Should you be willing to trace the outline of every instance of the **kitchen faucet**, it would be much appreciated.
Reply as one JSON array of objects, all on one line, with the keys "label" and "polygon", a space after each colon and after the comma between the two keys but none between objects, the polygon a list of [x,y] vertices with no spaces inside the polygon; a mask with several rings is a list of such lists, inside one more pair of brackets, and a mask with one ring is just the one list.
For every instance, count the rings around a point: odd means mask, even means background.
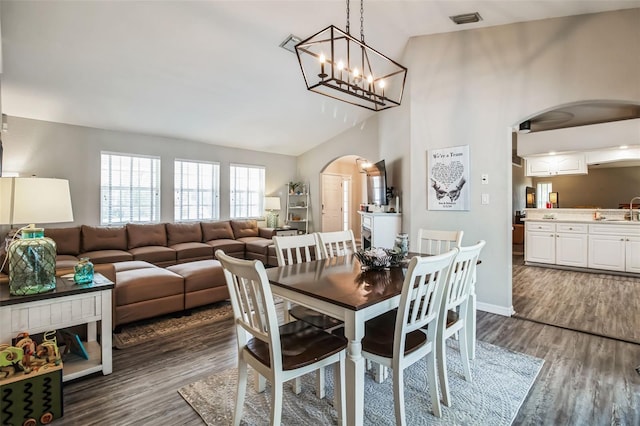
[{"label": "kitchen faucet", "polygon": [[[636,200],[640,200],[640,196],[637,196],[632,198],[629,204],[629,215],[630,221],[634,221],[633,210],[633,201]],[[638,217],[639,218],[635,220],[640,220],[640,217]],[[639,215],[640,216],[640,212]]]}]

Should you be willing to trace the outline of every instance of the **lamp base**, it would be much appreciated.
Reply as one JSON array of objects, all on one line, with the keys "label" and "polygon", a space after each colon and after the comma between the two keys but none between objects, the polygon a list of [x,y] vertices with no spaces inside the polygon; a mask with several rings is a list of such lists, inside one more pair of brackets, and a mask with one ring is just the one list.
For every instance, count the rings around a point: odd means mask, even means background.
[{"label": "lamp base", "polygon": [[25,295],[36,294],[50,291],[56,288],[55,266],[56,252],[56,246],[54,241],[49,238],[37,237],[33,238],[28,237],[13,241],[9,247],[8,251],[9,269],[9,289],[11,295]]},{"label": "lamp base", "polygon": [[277,228],[278,226],[279,219],[279,215],[274,213],[268,213],[266,217],[266,224],[268,228]]}]

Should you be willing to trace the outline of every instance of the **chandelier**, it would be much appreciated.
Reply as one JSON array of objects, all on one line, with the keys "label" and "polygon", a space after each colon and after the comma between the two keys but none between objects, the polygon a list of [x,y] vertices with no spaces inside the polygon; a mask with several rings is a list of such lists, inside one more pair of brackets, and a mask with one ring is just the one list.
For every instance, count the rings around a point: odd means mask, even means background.
[{"label": "chandelier", "polygon": [[297,44],[295,49],[308,90],[375,111],[379,111],[400,105],[406,78],[407,68],[394,61],[372,48],[366,45],[364,35],[363,0],[360,3],[360,41],[350,35],[349,8],[349,0],[346,0],[347,10],[346,33],[333,25],[331,25]]}]

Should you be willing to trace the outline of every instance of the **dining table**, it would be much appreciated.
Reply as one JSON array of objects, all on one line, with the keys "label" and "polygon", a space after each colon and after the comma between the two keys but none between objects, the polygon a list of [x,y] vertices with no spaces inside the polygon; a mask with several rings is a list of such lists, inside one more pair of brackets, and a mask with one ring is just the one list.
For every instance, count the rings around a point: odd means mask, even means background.
[{"label": "dining table", "polygon": [[[338,319],[344,321],[344,333],[348,341],[346,361],[346,394],[347,414],[346,425],[362,425],[364,418],[364,402],[365,360],[362,355],[362,340],[364,336],[366,321],[398,307],[405,277],[410,258],[421,254],[410,252],[404,261],[397,266],[379,270],[364,270],[358,258],[351,254],[313,261],[270,268],[266,270],[273,294],[285,299]],[[475,348],[475,303],[469,303],[468,326],[471,331],[466,334],[471,348]],[[474,294],[471,301],[476,302]]]},{"label": "dining table", "polygon": [[346,383],[347,425],[362,425],[364,413],[364,394],[365,360],[362,356],[362,341],[364,334],[366,321],[398,307],[408,262],[383,270],[363,270],[359,261],[353,254],[308,262],[270,268],[266,272],[274,295],[344,321],[344,333],[348,341],[346,364]]}]

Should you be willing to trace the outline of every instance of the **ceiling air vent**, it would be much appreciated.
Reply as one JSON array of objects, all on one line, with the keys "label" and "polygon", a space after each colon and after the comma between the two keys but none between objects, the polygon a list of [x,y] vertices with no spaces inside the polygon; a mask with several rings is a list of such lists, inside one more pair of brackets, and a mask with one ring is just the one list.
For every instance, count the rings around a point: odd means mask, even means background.
[{"label": "ceiling air vent", "polygon": [[482,18],[478,12],[473,12],[475,13],[459,14],[461,15],[450,16],[450,19],[455,23],[459,25],[464,24],[474,23],[478,22],[482,20]]},{"label": "ceiling air vent", "polygon": [[295,47],[301,40],[300,38],[292,34],[290,34],[279,46],[293,53],[297,53],[295,51]]}]

